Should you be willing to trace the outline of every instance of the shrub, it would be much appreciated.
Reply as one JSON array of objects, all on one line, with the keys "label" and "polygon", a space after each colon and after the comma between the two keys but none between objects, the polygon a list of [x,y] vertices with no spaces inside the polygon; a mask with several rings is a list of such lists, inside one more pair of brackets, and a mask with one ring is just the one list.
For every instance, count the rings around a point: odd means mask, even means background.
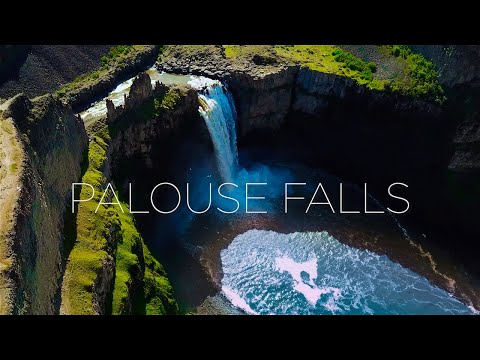
[{"label": "shrub", "polygon": [[392,50],[392,54],[396,57],[400,56],[401,50],[399,46],[394,46]]},{"label": "shrub", "polygon": [[373,62],[369,62],[368,61],[367,66],[371,71],[372,73],[375,72],[376,72],[377,67],[375,63]]},{"label": "shrub", "polygon": [[106,56],[102,56],[101,59],[102,68],[103,67],[107,67],[109,64],[110,59]]},{"label": "shrub", "polygon": [[361,59],[358,58],[349,52],[342,51],[341,49],[336,49],[332,51],[332,55],[334,56],[334,60],[337,62],[343,63],[345,67],[351,70],[360,72],[360,76],[363,80],[372,81],[373,79],[373,72],[376,71],[376,64],[372,62],[367,63]]},{"label": "shrub", "polygon": [[434,101],[441,104],[446,100],[442,88],[438,82],[438,75],[432,62],[428,60],[420,54],[413,52],[408,46],[402,45],[389,45],[387,47],[394,56],[403,58],[405,62],[406,72],[403,78],[395,80],[392,84],[391,89],[395,91],[399,91],[407,95],[418,97],[422,97],[426,99]]}]

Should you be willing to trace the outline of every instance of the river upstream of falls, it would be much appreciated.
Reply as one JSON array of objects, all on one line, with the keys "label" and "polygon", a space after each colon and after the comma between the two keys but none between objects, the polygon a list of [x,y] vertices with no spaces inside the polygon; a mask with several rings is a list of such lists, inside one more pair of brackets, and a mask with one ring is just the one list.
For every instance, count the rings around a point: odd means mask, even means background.
[{"label": "river upstream of falls", "polygon": [[[319,207],[306,215],[303,206],[293,204],[288,214],[284,214],[282,205],[285,182],[309,182],[307,188],[311,195],[319,181],[323,183],[328,193],[335,193],[340,179],[319,169],[311,169],[301,164],[263,159],[260,164],[249,149],[237,149],[236,121],[237,117],[234,100],[227,88],[218,81],[202,77],[160,73],[153,68],[148,71],[153,83],[159,81],[169,84],[186,83],[198,90],[200,105],[199,111],[207,126],[214,147],[215,167],[193,164],[184,181],[192,183],[191,205],[199,210],[205,208],[208,197],[204,196],[210,182],[213,188],[224,182],[232,182],[239,186],[230,192],[244,209],[244,183],[268,183],[268,188],[261,193],[267,199],[250,201],[253,208],[257,205],[269,210],[266,214],[247,214],[243,212],[228,214],[212,212],[196,216],[183,205],[173,214],[161,218],[147,240],[154,252],[166,266],[180,304],[185,311],[195,311],[201,314],[469,314],[476,314],[479,302],[476,294],[478,290],[469,277],[457,269],[448,256],[425,245],[423,235],[404,229],[396,218],[388,214],[376,216],[332,214],[328,207]],[[104,98],[80,114],[87,124],[106,113]],[[132,83],[131,79],[119,85],[107,96],[118,106]],[[356,208],[363,202],[363,192],[351,183],[346,190],[351,194],[349,206]],[[157,243],[174,240],[161,240],[161,236],[180,239],[174,253],[165,253]],[[212,207],[232,205],[223,198],[213,197]],[[371,206],[379,208],[380,204],[371,196]],[[175,228],[174,233],[166,232],[166,227]]]}]

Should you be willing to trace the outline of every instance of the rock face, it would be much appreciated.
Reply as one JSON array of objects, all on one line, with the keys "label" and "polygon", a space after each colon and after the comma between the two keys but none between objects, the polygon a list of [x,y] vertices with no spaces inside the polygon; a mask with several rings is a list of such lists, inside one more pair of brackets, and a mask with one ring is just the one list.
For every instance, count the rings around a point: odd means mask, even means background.
[{"label": "rock face", "polygon": [[[200,56],[179,52],[165,59],[158,67],[178,73],[192,73],[218,78],[228,85],[235,98],[238,112],[238,127],[241,133],[239,142],[291,149],[295,154],[300,153],[309,163],[323,168],[356,183],[368,182],[381,188],[395,181],[403,181],[409,184],[413,204],[410,220],[441,234],[443,238],[462,238],[455,243],[445,240],[458,253],[461,248],[476,249],[475,240],[480,235],[471,214],[479,214],[478,197],[474,179],[480,167],[480,124],[478,111],[465,111],[464,108],[476,108],[480,98],[471,88],[478,82],[480,72],[479,47],[414,46],[414,50],[421,52],[435,63],[441,74],[441,80],[451,101],[442,107],[426,102],[386,92],[372,91],[347,78],[283,64],[260,61],[240,64],[222,59],[220,50],[212,48]],[[451,178],[451,172],[470,175]],[[290,140],[296,135],[301,141],[295,143]],[[458,192],[467,192],[462,196],[466,201],[460,200]],[[468,88],[463,94],[459,90]]]},{"label": "rock face", "polygon": [[363,86],[359,86],[351,79],[335,75],[313,71],[307,68],[287,64],[279,58],[272,57],[267,60],[255,58],[247,58],[232,62],[225,58],[221,47],[217,46],[203,48],[199,53],[194,51],[190,53],[186,49],[173,47],[170,54],[158,64],[159,68],[168,72],[187,74],[195,74],[218,79],[227,84],[236,101],[238,116],[238,126],[243,136],[255,129],[279,129],[285,122],[290,111],[298,111],[310,115],[314,115],[327,109],[331,101],[337,102],[346,99],[350,101],[364,102],[373,109],[377,107],[388,108],[392,111],[413,112],[440,112],[439,108],[424,101],[404,97],[386,92],[372,91]]},{"label": "rock face", "polygon": [[0,289],[8,304],[2,309],[4,313],[23,314],[50,314],[55,312],[58,307],[54,300],[59,287],[62,265],[63,237],[63,220],[71,184],[79,179],[82,159],[87,142],[86,134],[81,120],[72,113],[71,108],[48,95],[30,102],[24,95],[19,95],[11,101],[2,116],[13,119],[19,142],[24,150],[23,162],[19,168],[19,181],[13,223],[7,236],[9,266],[0,273],[7,288]]},{"label": "rock face", "polygon": [[234,63],[228,61],[225,57],[221,46],[212,46],[204,48],[201,52],[185,53],[183,48],[172,48],[168,57],[158,65],[164,71],[176,73],[200,75],[220,80],[228,85],[236,101],[238,114],[238,125],[241,133],[245,134],[254,129],[278,128],[284,122],[292,101],[295,79],[298,70],[298,66],[292,66],[280,61],[273,57],[268,59],[256,57],[243,59]]},{"label": "rock face", "polygon": [[102,97],[115,87],[115,85],[144,70],[148,67],[154,64],[158,54],[159,49],[158,45],[147,46],[143,51],[139,52],[134,56],[128,57],[124,63],[111,69],[104,75],[100,77],[95,81],[86,83],[82,86],[70,92],[63,98],[67,102],[76,110],[83,108],[94,100]]},{"label": "rock face", "polygon": [[420,53],[435,64],[439,72],[439,79],[440,83],[448,87],[452,87],[468,83],[472,83],[480,81],[480,46],[476,45],[410,45],[413,50]]},{"label": "rock face", "polygon": [[331,74],[314,71],[307,68],[300,68],[296,76],[292,100],[291,110],[314,116],[319,114],[328,109],[331,103],[346,102],[362,103],[373,111],[377,109],[387,109],[393,113],[410,112],[420,112],[439,115],[441,111],[439,107],[421,100],[409,98],[381,91],[374,91],[358,85],[352,79]]},{"label": "rock face", "polygon": [[61,85],[71,81],[80,74],[92,71],[98,68],[101,64],[100,60],[102,56],[107,54],[113,45],[2,45],[0,49],[0,59],[6,58],[10,61],[0,64],[0,98],[8,98],[22,92],[28,97],[32,98],[57,90]]},{"label": "rock face", "polygon": [[237,101],[239,118],[238,121],[241,134],[246,134],[254,129],[260,129],[277,128],[285,121],[287,113],[289,112],[293,98],[295,79],[299,68],[295,66],[290,66],[272,71],[260,77],[254,77],[247,73],[241,72],[234,72],[225,80],[228,84]]},{"label": "rock face", "polygon": [[0,84],[7,80],[10,77],[17,72],[21,65],[27,57],[31,49],[31,45],[0,45]]},{"label": "rock face", "polygon": [[[110,144],[112,164],[114,168],[121,167],[121,162],[131,158],[139,157],[145,161],[145,165],[149,168],[153,168],[154,164],[151,159],[151,155],[156,152],[153,149],[159,141],[164,141],[170,136],[176,134],[189,123],[203,124],[203,120],[199,117],[198,110],[199,105],[196,91],[190,88],[180,86],[168,87],[158,83],[152,91],[149,75],[140,75],[135,81],[129,95],[126,99],[125,105],[116,107],[111,104],[108,109],[107,117],[110,124],[114,124],[121,128],[112,139]],[[160,109],[157,114],[151,114],[153,118],[145,118],[143,122],[139,120],[144,114],[136,114],[134,110],[144,107],[156,107],[152,103],[155,98],[160,98],[178,93],[178,101],[172,109]],[[148,109],[146,114],[150,115]]]},{"label": "rock face", "polygon": [[453,140],[455,150],[448,167],[450,171],[458,173],[476,173],[480,171],[480,111],[471,108],[473,104],[479,104],[480,98],[478,88],[480,84],[480,46],[476,45],[412,45],[413,49],[421,53],[427,58],[433,61],[440,74],[440,82],[450,89],[450,96],[452,104],[452,121],[456,121],[458,125]]},{"label": "rock face", "polygon": [[[77,241],[69,255],[62,287],[60,314],[124,314],[139,313],[139,303],[149,302],[147,313],[175,313],[177,309],[165,272],[161,266],[151,255],[139,234],[135,235],[136,229],[133,218],[120,214],[110,207],[105,208],[106,213],[92,214],[88,208],[80,205],[77,212]],[[142,176],[140,180],[138,175],[164,169],[154,160],[155,156],[163,158],[165,153],[158,151],[158,147],[175,140],[181,142],[183,138],[183,130],[191,122],[199,122],[197,93],[190,88],[178,87],[167,87],[158,83],[153,90],[148,74],[142,73],[135,78],[123,105],[115,107],[113,103],[107,101],[107,118],[99,120],[89,128],[91,158],[85,177],[90,174],[101,174],[101,182],[95,185],[97,194],[102,193],[108,183],[113,183],[117,190],[123,185],[119,180],[124,174],[143,184],[150,182],[150,176]],[[82,263],[85,257],[95,259],[95,266],[89,267]],[[98,222],[106,230],[100,234],[96,233]],[[78,278],[87,277],[86,284],[78,284]],[[101,160],[95,160],[93,153],[100,154]]]},{"label": "rock face", "polygon": [[152,100],[154,96],[163,96],[169,89],[163,84],[157,82],[154,87],[152,87],[151,80],[148,74],[142,71],[133,81],[128,95],[124,95],[124,105],[119,105],[117,108],[110,99],[106,99],[107,115],[107,123],[113,123],[118,119],[130,112],[138,108],[148,100]]},{"label": "rock face", "polygon": [[453,141],[455,148],[455,150],[449,165],[449,169],[456,172],[465,173],[476,173],[480,172],[480,112],[477,111],[467,115],[465,119],[461,122],[457,128]]}]

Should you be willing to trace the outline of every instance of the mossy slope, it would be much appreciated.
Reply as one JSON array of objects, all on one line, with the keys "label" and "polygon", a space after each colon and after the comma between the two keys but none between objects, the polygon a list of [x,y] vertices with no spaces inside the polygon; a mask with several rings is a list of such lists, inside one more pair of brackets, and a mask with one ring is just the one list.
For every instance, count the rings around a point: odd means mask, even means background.
[{"label": "mossy slope", "polygon": [[113,293],[112,314],[132,314],[130,313],[153,315],[172,314],[177,312],[178,308],[173,295],[173,291],[162,266],[151,254],[135,226],[133,216],[128,213],[128,204],[122,202],[125,213],[118,211],[121,227],[121,236],[118,243],[116,258],[116,264],[115,281]]},{"label": "mossy slope", "polygon": [[[135,313],[154,314],[176,313],[177,309],[172,290],[162,266],[153,258],[136,228],[133,216],[129,213],[127,204],[122,203],[124,214],[118,205],[101,205],[95,213],[108,179],[104,173],[106,166],[110,136],[106,125],[100,125],[90,136],[88,167],[81,181],[93,186],[95,193],[91,201],[79,203],[75,224],[75,237],[67,263],[62,290],[62,299],[61,312],[68,314],[94,314],[99,312],[95,297],[95,287],[106,263],[115,260],[114,281],[111,291],[113,291],[111,308],[107,303],[106,313],[121,314]],[[79,199],[84,200],[91,198],[92,192],[90,186],[82,186]]]}]

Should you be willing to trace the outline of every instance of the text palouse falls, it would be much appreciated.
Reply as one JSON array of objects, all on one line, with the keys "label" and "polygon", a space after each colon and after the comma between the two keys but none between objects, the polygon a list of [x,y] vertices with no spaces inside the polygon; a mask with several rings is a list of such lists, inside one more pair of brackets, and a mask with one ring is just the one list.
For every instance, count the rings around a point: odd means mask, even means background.
[{"label": "text palouse falls", "polygon": [[[229,182],[222,183],[217,188],[216,194],[212,190],[212,183],[209,183],[208,193],[204,190],[205,195],[208,199],[208,205],[203,209],[194,209],[191,204],[190,195],[191,183],[185,183],[185,192],[183,196],[179,186],[169,182],[163,182],[156,185],[150,193],[150,201],[151,209],[135,209],[133,205],[134,191],[130,182],[128,195],[129,201],[127,211],[133,214],[147,214],[153,211],[162,214],[171,214],[179,208],[183,199],[191,212],[195,214],[202,214],[215,209],[223,214],[231,214],[239,212],[254,214],[260,214],[269,212],[256,205],[255,209],[249,208],[248,201],[254,200],[259,201],[267,198],[258,194],[254,196],[248,193],[255,187],[260,188],[268,188],[269,183],[245,183],[244,194],[244,205],[241,209],[239,199],[228,194],[228,188],[240,188],[237,184]],[[367,214],[384,214],[385,210],[376,210],[368,209],[368,184],[364,183],[364,209],[344,209],[343,183],[339,182],[339,206],[337,210],[333,206],[329,196],[321,182],[317,186],[315,191],[310,198],[298,195],[294,196],[289,195],[289,189],[296,187],[304,187],[308,183],[293,182],[284,184],[284,212],[288,214],[288,207],[289,201],[310,199],[305,210],[306,215],[312,206],[328,206],[333,213],[348,214],[362,213]],[[75,204],[92,201],[95,196],[95,188],[87,183],[72,183],[71,212],[75,213]],[[405,214],[410,208],[410,202],[403,197],[395,195],[395,188],[400,186],[408,189],[408,185],[400,182],[396,182],[389,185],[387,191],[390,197],[402,203],[395,208],[386,207],[387,211],[395,214]],[[155,202],[154,197],[156,190],[167,187],[177,198],[176,204],[173,208],[167,209],[162,208]],[[101,205],[117,205],[121,211],[125,211],[114,190],[112,184],[108,183],[97,205],[95,214]],[[218,196],[231,202],[231,209],[226,209],[219,207],[212,208],[212,196]],[[91,196],[86,199],[75,199],[75,188],[87,185],[91,190]]]}]

